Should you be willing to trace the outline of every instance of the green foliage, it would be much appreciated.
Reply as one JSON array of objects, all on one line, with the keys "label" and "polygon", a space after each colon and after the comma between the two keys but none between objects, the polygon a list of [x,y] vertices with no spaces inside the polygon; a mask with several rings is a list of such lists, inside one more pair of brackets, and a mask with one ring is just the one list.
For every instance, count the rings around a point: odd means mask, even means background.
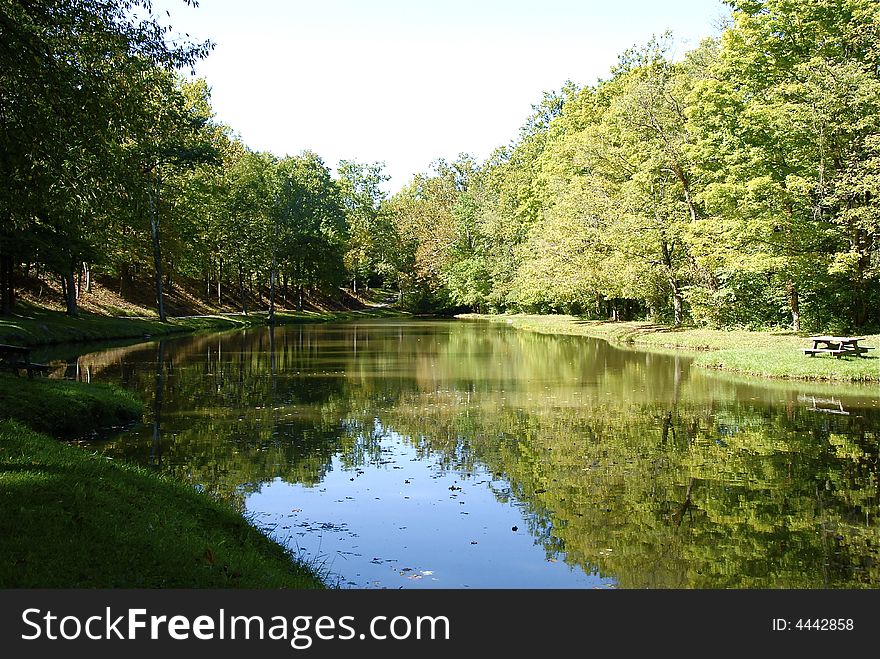
[{"label": "green foliage", "polygon": [[[35,262],[64,277],[69,291],[84,262],[128,282],[132,272],[156,271],[157,300],[178,275],[205,280],[205,297],[235,294],[244,312],[245,289],[260,300],[269,287],[301,304],[305,293],[339,287],[396,289],[399,302],[412,309],[576,312],[598,317],[646,316],[656,321],[717,327],[789,326],[799,329],[847,331],[880,326],[880,80],[876,34],[880,8],[871,0],[728,2],[732,17],[721,35],[676,58],[668,33],[623,52],[608,78],[588,87],[566,82],[559,91],[545,92],[511,144],[499,148],[482,164],[464,153],[454,162],[439,161],[390,198],[383,192],[383,164],[341,161],[336,179],[318,155],[308,152],[282,158],[252,151],[214,118],[205,81],[183,81],[175,72],[208,53],[211,44],[167,43],[156,20],[136,20],[130,10],[149,3],[65,0],[11,5],[4,17],[4,45],[0,52],[3,158],[0,162],[0,286],[3,312],[11,308],[15,266]],[[77,311],[72,292],[67,307]]]},{"label": "green foliage", "polygon": [[388,214],[382,210],[382,203],[387,196],[380,186],[390,178],[382,172],[384,163],[366,165],[351,161],[340,161],[338,168],[340,190],[345,211],[347,234],[347,250],[345,256],[345,264],[354,291],[358,292],[358,282],[368,286],[371,281],[380,284],[395,271],[391,252],[395,249],[393,228],[389,223]]},{"label": "green foliage", "polygon": [[[409,230],[415,270],[434,292],[443,288],[454,302],[479,310],[574,311],[617,315],[621,308],[636,309],[656,320],[721,327],[790,326],[815,330],[868,328],[880,325],[880,214],[878,210],[880,127],[880,75],[876,69],[878,5],[867,0],[822,3],[770,0],[761,3],[731,1],[732,19],[718,40],[709,40],[674,61],[669,34],[624,52],[610,78],[588,88],[567,83],[560,92],[546,93],[512,145],[498,149],[468,182],[466,204],[458,197],[464,193],[442,176],[420,177],[389,206],[400,222],[421,227]],[[453,209],[462,202],[468,212],[455,216]]]},{"label": "green foliage", "polygon": [[[8,311],[12,303],[11,264],[23,261],[39,261],[73,282],[72,272],[84,261],[99,261],[107,254],[102,249],[117,232],[116,218],[124,217],[141,198],[132,179],[143,172],[143,160],[130,154],[163,147],[152,128],[175,123],[165,119],[177,109],[169,76],[175,67],[190,66],[209,51],[212,44],[166,43],[162,26],[153,18],[135,19],[136,11],[150,5],[142,1],[64,0],[59,2],[3,3],[3,46],[0,50],[0,104],[2,108],[0,176],[5,181],[0,197],[0,252],[3,262],[3,311]],[[68,312],[76,314],[75,299],[68,294]]]}]

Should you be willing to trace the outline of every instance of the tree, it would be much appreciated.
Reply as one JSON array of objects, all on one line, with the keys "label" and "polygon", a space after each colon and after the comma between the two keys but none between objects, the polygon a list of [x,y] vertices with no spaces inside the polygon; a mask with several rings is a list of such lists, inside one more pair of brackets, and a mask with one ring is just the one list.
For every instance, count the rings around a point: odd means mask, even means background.
[{"label": "tree", "polygon": [[297,287],[297,308],[303,309],[305,289],[340,285],[344,279],[343,257],[346,237],[345,213],[339,186],[331,176],[330,171],[317,154],[307,151],[299,155],[282,159],[277,164],[275,189],[278,201],[275,212],[278,219],[277,250],[279,264],[285,275]]},{"label": "tree", "polygon": [[388,227],[383,221],[384,216],[380,207],[388,195],[380,186],[390,178],[382,172],[384,163],[361,164],[354,161],[342,160],[337,168],[341,193],[346,215],[348,242],[345,260],[352,284],[353,291],[357,294],[359,278],[367,287],[371,278],[387,273],[388,267],[386,249],[389,243],[385,239]]},{"label": "tree", "polygon": [[730,250],[746,254],[745,265],[763,272],[785,289],[792,326],[800,330],[805,301],[813,326],[835,320],[858,328],[868,323],[877,295],[878,260],[877,159],[880,100],[875,40],[869,37],[880,20],[880,9],[874,1],[840,0],[825,3],[768,1],[760,2],[732,1],[733,23],[722,36],[719,56],[710,76],[695,86],[693,117],[701,131],[700,152],[708,183],[702,198],[719,221],[703,228],[709,242],[724,244]]},{"label": "tree", "polygon": [[3,219],[0,240],[0,264],[3,310],[8,312],[13,299],[12,271],[16,261],[38,257],[64,276],[69,314],[77,314],[72,270],[101,243],[101,222],[96,219],[108,217],[113,198],[125,177],[118,174],[116,151],[127,138],[127,120],[138,107],[126,104],[128,86],[137,82],[141,72],[152,67],[171,69],[191,65],[210,50],[211,44],[166,43],[165,29],[155,17],[137,18],[136,9],[149,9],[149,2],[137,0],[37,0],[27,3],[5,2],[0,17],[2,36],[0,51],[0,140],[4,156],[0,162],[0,175],[6,183],[0,193],[0,215]]},{"label": "tree", "polygon": [[161,209],[161,191],[163,179],[201,163],[217,163],[219,155],[215,141],[217,131],[211,124],[211,113],[207,87],[204,82],[183,83],[165,69],[152,68],[145,73],[151,75],[151,81],[141,89],[140,103],[143,113],[132,140],[126,146],[133,181],[141,182],[146,195],[153,255],[157,307],[160,320],[165,321],[160,231]]}]

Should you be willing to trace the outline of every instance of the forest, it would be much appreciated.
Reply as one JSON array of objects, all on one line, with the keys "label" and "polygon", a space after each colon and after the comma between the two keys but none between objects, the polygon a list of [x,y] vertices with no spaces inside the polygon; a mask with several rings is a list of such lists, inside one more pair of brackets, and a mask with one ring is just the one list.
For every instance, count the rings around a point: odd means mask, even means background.
[{"label": "forest", "polygon": [[422,312],[452,311],[570,313],[593,318],[646,318],[658,323],[726,328],[863,331],[880,327],[880,5],[872,0],[727,0],[730,14],[719,36],[679,53],[672,34],[662,34],[623,53],[606,78],[592,84],[565,82],[558,91],[545,92],[510,143],[499,147],[483,162],[465,153],[452,162],[440,159],[394,194],[385,191],[384,164],[343,161],[332,167],[311,151],[285,156],[251,150],[231,127],[216,120],[208,83],[192,75],[196,62],[210,54],[213,44],[176,41],[146,0],[0,0],[0,286],[3,314],[14,311],[19,285],[30,276],[50,276],[62,283],[68,315],[77,315],[77,293],[96,274],[115,280],[121,288],[147,284],[155,289],[156,313],[164,320],[163,295],[181,281],[197,281],[205,298],[233,296],[245,312],[250,299],[273,311],[279,291],[299,306],[312,293],[381,288],[393,292],[402,308]]}]

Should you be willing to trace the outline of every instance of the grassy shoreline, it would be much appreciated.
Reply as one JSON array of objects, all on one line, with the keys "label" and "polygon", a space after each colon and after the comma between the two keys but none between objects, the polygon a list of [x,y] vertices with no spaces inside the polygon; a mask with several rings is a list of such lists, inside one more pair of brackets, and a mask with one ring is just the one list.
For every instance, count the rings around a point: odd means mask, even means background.
[{"label": "grassy shoreline", "polygon": [[233,509],[188,486],[127,464],[120,464],[56,440],[13,421],[1,421],[0,426],[0,493],[5,501],[0,513],[0,588],[323,588],[319,575],[303,565],[249,523]]},{"label": "grassy shoreline", "polygon": [[[219,331],[267,325],[267,312],[218,314],[195,316],[169,317],[165,324],[156,319],[137,317],[113,317],[83,312],[73,319],[62,312],[48,310],[37,307],[23,305],[15,314],[10,316],[0,316],[0,343],[15,344],[33,347],[58,344],[120,339],[149,338],[168,335],[204,331]],[[286,311],[275,313],[275,324],[339,321],[402,314],[394,310],[369,308],[361,311],[294,312]]]},{"label": "grassy shoreline", "polygon": [[[572,316],[558,315],[507,315],[461,314],[456,318],[503,323],[519,329],[541,333],[574,335],[605,339],[612,343],[648,349],[666,349],[698,351],[694,364],[699,367],[768,378],[844,382],[880,382],[880,348],[867,358],[833,358],[825,356],[808,357],[801,350],[812,345],[805,336],[789,331],[775,331],[717,330],[690,328],[675,328],[644,322],[624,322],[592,321]],[[880,335],[866,335],[865,345],[880,347]]]},{"label": "grassy shoreline", "polygon": [[268,538],[232,508],[191,487],[139,467],[118,462],[57,440],[73,432],[131,421],[141,416],[142,404],[131,393],[114,386],[0,375],[0,528],[0,588],[321,588],[326,587],[317,571],[296,561],[288,551]]},{"label": "grassy shoreline", "polygon": [[[188,486],[133,465],[122,464],[57,440],[73,434],[130,422],[142,416],[143,404],[133,394],[115,386],[0,374],[0,501],[0,588],[326,588],[319,571],[300,563],[289,551],[266,536],[234,509]],[[266,314],[223,314],[169,319],[168,323],[142,318],[115,318],[86,313],[72,319],[62,313],[32,307],[0,319],[0,342],[34,347],[101,340],[147,338],[179,333],[215,331],[266,325]],[[388,314],[369,312],[285,313],[276,314],[276,323],[319,322]]]}]

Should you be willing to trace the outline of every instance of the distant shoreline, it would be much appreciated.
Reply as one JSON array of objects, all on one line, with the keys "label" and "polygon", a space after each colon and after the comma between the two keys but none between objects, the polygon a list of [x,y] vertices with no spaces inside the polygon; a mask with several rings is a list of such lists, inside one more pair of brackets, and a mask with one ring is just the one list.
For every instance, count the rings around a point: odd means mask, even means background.
[{"label": "distant shoreline", "polygon": [[[699,367],[767,378],[806,381],[861,382],[880,382],[880,359],[876,354],[860,358],[835,358],[827,356],[806,356],[802,350],[811,346],[807,337],[788,331],[717,330],[697,328],[678,328],[641,321],[619,322],[589,320],[569,315],[532,315],[524,314],[502,315],[478,314],[458,314],[456,318],[508,324],[514,328],[542,333],[573,335],[604,339],[612,343],[629,345],[645,348],[684,350],[696,352],[694,364]],[[865,345],[880,347],[880,335],[865,335]]]}]

